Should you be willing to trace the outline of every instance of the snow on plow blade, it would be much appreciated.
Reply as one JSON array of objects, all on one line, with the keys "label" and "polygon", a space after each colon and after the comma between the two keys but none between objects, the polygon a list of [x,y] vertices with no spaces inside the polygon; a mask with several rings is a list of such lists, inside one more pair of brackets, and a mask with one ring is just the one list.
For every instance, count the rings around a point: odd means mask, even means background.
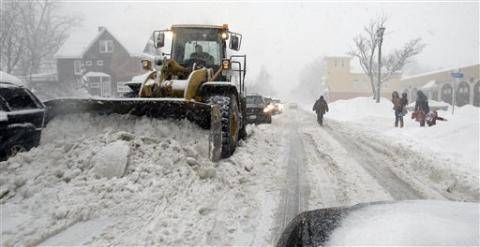
[{"label": "snow on plow blade", "polygon": [[175,98],[133,98],[111,99],[97,99],[93,98],[83,99],[55,99],[44,102],[47,108],[47,123],[55,117],[69,114],[82,113],[91,113],[101,115],[118,114],[140,116],[163,119],[169,118],[172,119],[187,119],[205,129],[210,129],[209,144],[210,153],[209,156],[212,161],[217,161],[220,159],[221,145],[221,118],[212,112],[212,106],[204,103]]}]

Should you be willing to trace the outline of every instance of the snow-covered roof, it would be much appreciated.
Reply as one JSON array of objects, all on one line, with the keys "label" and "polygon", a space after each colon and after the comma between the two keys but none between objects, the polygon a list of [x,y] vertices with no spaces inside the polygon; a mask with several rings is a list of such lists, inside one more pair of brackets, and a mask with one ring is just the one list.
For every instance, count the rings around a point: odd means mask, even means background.
[{"label": "snow-covered roof", "polygon": [[425,89],[430,89],[434,88],[438,86],[436,83],[436,80],[432,80],[430,81],[420,88]]},{"label": "snow-covered roof", "polygon": [[88,72],[83,76],[86,77],[109,77],[111,76],[107,74],[102,72]]},{"label": "snow-covered roof", "polygon": [[0,71],[0,82],[6,82],[14,84],[21,86],[23,86],[25,85],[22,80],[12,75],[2,71]]},{"label": "snow-covered roof", "polygon": [[70,36],[67,40],[55,54],[55,58],[79,58],[83,57],[84,53],[89,50],[90,47],[95,44],[98,38],[100,38],[103,33],[107,32],[115,38],[127,51],[131,56],[139,56],[143,55],[143,50],[144,50],[148,40],[150,39],[150,35],[146,33],[145,37],[133,37],[129,36],[129,32],[122,30],[114,34],[108,29],[104,27],[100,27],[99,29],[79,30],[72,32]]},{"label": "snow-covered roof", "polygon": [[470,65],[452,67],[450,68],[444,68],[428,72],[404,77],[400,79],[402,80],[406,80],[421,77],[435,74],[439,73],[443,73],[448,72],[455,71],[459,69],[475,66],[477,66],[480,64],[468,64]]}]

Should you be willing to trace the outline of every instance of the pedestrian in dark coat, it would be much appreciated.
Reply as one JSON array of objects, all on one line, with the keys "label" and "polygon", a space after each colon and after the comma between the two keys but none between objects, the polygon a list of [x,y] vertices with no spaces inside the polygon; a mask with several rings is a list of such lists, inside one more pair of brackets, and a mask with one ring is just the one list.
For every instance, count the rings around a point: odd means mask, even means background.
[{"label": "pedestrian in dark coat", "polygon": [[406,92],[404,92],[403,94],[402,92],[402,97],[401,97],[403,108],[403,116],[405,116],[407,114],[406,107],[407,106],[409,102],[408,101],[408,97]]},{"label": "pedestrian in dark coat", "polygon": [[428,103],[428,99],[426,95],[421,91],[419,90],[417,93],[417,97],[415,107],[415,112],[417,120],[418,121],[420,122],[420,126],[423,127],[425,126],[425,117],[429,112],[430,111]]},{"label": "pedestrian in dark coat", "polygon": [[323,96],[320,96],[320,97],[315,103],[312,110],[316,112],[317,116],[317,122],[321,125],[323,125],[323,115],[327,112],[329,111],[328,105]]},{"label": "pedestrian in dark coat", "polygon": [[394,91],[392,94],[392,98],[391,100],[393,104],[393,108],[395,116],[395,127],[398,127],[400,123],[400,125],[401,129],[404,125],[403,118],[403,108],[404,108],[402,99],[399,96],[398,92]]}]

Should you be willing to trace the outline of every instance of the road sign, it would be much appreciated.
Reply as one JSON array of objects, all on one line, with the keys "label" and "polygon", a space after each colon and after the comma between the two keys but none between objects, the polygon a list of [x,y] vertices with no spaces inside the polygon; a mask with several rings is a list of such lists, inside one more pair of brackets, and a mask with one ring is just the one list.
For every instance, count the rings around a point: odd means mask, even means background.
[{"label": "road sign", "polygon": [[452,72],[451,75],[453,78],[463,78],[463,73],[459,72]]}]

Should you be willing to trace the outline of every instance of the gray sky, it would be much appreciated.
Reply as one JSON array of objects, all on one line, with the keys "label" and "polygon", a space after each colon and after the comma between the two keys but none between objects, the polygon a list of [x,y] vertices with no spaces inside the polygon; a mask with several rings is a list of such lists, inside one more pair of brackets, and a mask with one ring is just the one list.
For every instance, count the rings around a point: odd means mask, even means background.
[{"label": "gray sky", "polygon": [[427,45],[422,54],[416,57],[417,63],[422,67],[436,69],[479,63],[479,2],[461,3],[398,3],[393,2],[387,3],[376,2],[362,3],[345,2],[341,3],[326,2],[308,3],[252,3],[212,3],[130,2],[63,2],[63,11],[69,14],[78,14],[84,17],[83,25],[76,31],[81,32],[96,30],[97,26],[105,26],[132,46],[142,46],[153,30],[167,28],[173,24],[219,24],[228,23],[231,30],[244,34],[242,50],[248,56],[248,69],[247,80],[254,80],[261,66],[265,65],[271,74],[274,85],[278,85],[279,91],[286,93],[298,83],[298,74],[303,66],[319,56],[343,56],[353,47],[352,38],[360,32],[362,28],[370,19],[380,15],[389,16],[383,50],[388,51],[393,48],[398,48],[406,41],[420,36]]}]

